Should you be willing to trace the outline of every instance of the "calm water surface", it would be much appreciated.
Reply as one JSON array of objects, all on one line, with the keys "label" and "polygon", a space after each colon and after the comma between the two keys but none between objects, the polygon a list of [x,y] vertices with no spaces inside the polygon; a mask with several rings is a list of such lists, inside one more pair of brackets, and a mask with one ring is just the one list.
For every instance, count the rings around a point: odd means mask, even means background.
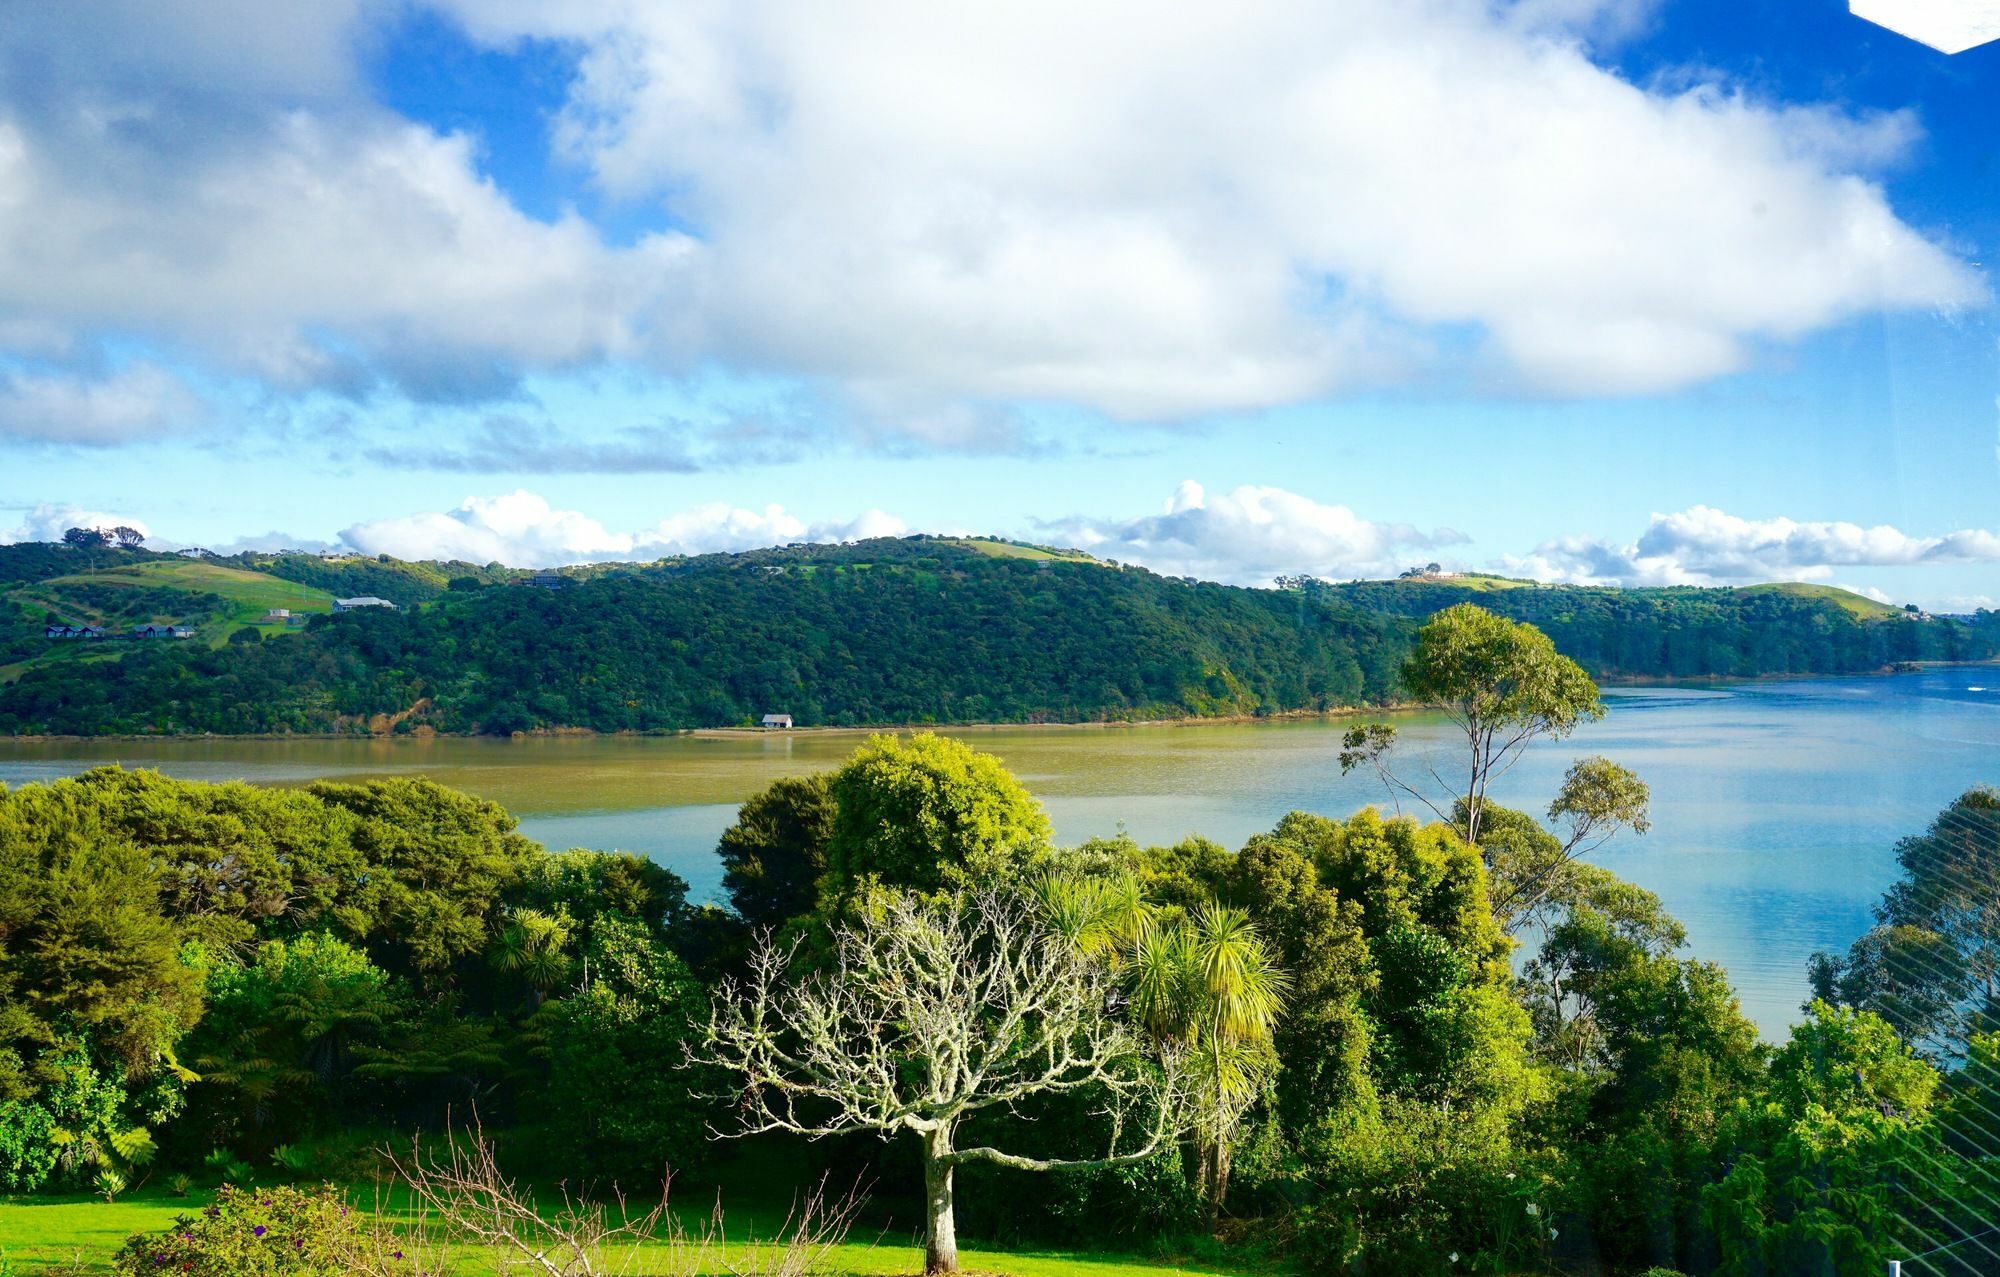
[{"label": "calm water surface", "polygon": [[[1693,952],[1726,965],[1750,1015],[1771,1035],[1796,1018],[1806,957],[1819,948],[1841,948],[1869,925],[1869,907],[1894,874],[1893,844],[1973,783],[2000,783],[2000,668],[1963,667],[1890,678],[1774,682],[1717,689],[1624,689],[1607,693],[1610,716],[1566,742],[1532,750],[1496,790],[1500,801],[1533,809],[1545,805],[1573,756],[1602,752],[1637,770],[1653,787],[1653,830],[1599,852],[1601,863],[1658,893],[1688,928]],[[0,781],[17,784],[69,775],[106,761],[155,768],[183,778],[274,783],[420,773],[500,802],[521,817],[524,832],[550,845],[638,850],[682,873],[699,897],[714,897],[721,875],[711,849],[741,800],[778,777],[835,766],[858,742],[854,733],[549,740],[0,742]],[[1169,842],[1199,832],[1233,847],[1295,808],[1341,816],[1385,797],[1376,781],[1338,775],[1340,719],[1198,726],[972,730],[954,733],[999,756],[1044,802],[1063,841],[1125,829],[1142,842]],[[1415,715],[1401,719],[1405,748],[1455,762],[1442,723]]]}]

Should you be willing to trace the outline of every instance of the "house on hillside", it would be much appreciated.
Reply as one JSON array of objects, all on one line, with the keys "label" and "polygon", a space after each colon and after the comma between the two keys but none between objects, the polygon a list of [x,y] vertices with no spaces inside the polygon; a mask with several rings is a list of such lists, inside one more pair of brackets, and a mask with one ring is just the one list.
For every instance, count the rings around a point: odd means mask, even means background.
[{"label": "house on hillside", "polygon": [[174,639],[185,640],[194,638],[195,632],[193,627],[180,625],[150,624],[136,628],[131,633],[131,637],[138,639]]},{"label": "house on hillside", "polygon": [[64,623],[50,623],[45,626],[45,639],[56,640],[81,639],[101,639],[111,637],[113,633],[105,627],[91,624],[75,625]]},{"label": "house on hillside", "polygon": [[360,596],[355,598],[335,599],[332,606],[334,613],[350,612],[368,608],[383,608],[395,610],[397,605],[387,600],[373,596]]},{"label": "house on hillside", "polygon": [[559,572],[549,571],[536,572],[527,583],[533,587],[554,590],[565,588],[569,580]]},{"label": "house on hillside", "polygon": [[761,727],[768,729],[792,729],[794,725],[793,717],[788,714],[765,714],[761,720]]},{"label": "house on hillside", "polygon": [[271,608],[261,619],[260,624],[284,624],[290,622],[292,615],[290,609],[282,608]]}]

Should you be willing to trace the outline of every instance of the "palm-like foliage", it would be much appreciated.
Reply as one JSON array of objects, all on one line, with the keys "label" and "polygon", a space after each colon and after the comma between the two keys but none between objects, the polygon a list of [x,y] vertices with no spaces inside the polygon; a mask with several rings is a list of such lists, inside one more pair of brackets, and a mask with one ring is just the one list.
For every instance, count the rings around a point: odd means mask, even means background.
[{"label": "palm-like foliage", "polygon": [[497,969],[520,975],[539,995],[546,994],[567,976],[570,964],[566,951],[572,927],[568,919],[547,914],[535,909],[521,908],[513,911],[507,924],[495,938],[489,951],[489,958]]},{"label": "palm-like foliage", "polygon": [[1199,909],[1188,924],[1188,954],[1201,994],[1201,1004],[1210,1041],[1267,1043],[1289,983],[1244,910],[1210,904]]},{"label": "palm-like foliage", "polygon": [[1204,1190],[1211,1212],[1220,1205],[1227,1186],[1229,1141],[1276,1071],[1271,1039],[1290,982],[1245,911],[1212,903],[1170,920],[1143,898],[1136,878],[1092,879],[1047,874],[1034,884],[1046,924],[1058,938],[1118,970],[1132,1020],[1155,1042],[1181,1046],[1192,1071],[1200,1110],[1195,1132]]},{"label": "palm-like foliage", "polygon": [[1145,899],[1137,877],[1126,875],[1111,879],[1081,877],[1048,872],[1033,879],[1030,888],[1041,909],[1044,925],[1056,936],[1087,956],[1102,958],[1115,968],[1122,966],[1135,947],[1153,930],[1158,909]]}]

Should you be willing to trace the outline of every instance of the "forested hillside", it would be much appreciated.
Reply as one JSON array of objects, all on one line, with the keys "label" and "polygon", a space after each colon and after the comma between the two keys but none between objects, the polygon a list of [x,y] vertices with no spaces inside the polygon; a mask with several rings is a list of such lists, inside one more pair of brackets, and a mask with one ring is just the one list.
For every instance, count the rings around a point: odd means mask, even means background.
[{"label": "forested hillside", "polygon": [[1830,587],[1790,584],[1729,588],[1677,587],[1633,589],[1547,585],[1471,575],[1307,585],[1309,592],[1371,612],[1421,619],[1454,604],[1468,601],[1544,630],[1560,650],[1601,678],[1673,678],[1863,673],[1906,661],[1990,660],[2000,649],[2000,613],[1980,612],[1971,624],[1923,616]]},{"label": "forested hillside", "polygon": [[1089,563],[1000,557],[937,541],[888,541],[705,558],[602,575],[561,589],[461,586],[421,608],[316,619],[304,634],[212,650],[127,650],[120,661],[64,660],[32,667],[0,692],[0,731],[320,732],[368,728],[371,717],[402,714],[398,727],[500,732],[567,725],[619,731],[744,724],[763,712],[790,712],[803,724],[1073,720],[1263,713],[1380,701],[1391,696],[1410,625],[1295,594],[1197,584]]},{"label": "forested hillside", "polygon": [[[1529,585],[1468,578],[1244,589],[1192,581],[999,543],[915,537],[572,570],[558,590],[531,587],[528,574],[499,568],[281,556],[193,565],[154,555],[90,570],[61,549],[16,547],[21,571],[1,598],[12,680],[0,683],[0,733],[511,731],[563,728],[642,732],[746,724],[765,712],[790,713],[802,725],[1112,720],[1308,711],[1397,700],[1396,672],[1420,619],[1464,598],[1546,629],[1561,650],[1601,677],[1864,673],[1907,660],[1987,659],[2000,650],[2000,616],[1985,612],[1970,623],[1906,613],[1839,592],[1804,588],[1620,590]],[[149,581],[148,613],[167,608],[160,591],[200,566],[207,586],[249,593],[243,582],[390,597],[402,610],[315,617],[300,633],[268,628],[253,641],[223,642],[223,626],[211,625],[200,644],[102,643],[53,648],[39,638],[48,599],[140,603],[132,588]],[[229,613],[189,592],[185,604],[227,624]]]}]

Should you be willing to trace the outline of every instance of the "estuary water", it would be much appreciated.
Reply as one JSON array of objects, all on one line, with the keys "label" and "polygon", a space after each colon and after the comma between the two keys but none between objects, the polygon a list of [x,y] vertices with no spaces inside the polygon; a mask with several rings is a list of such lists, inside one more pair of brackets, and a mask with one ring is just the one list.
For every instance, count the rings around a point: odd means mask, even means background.
[{"label": "estuary water", "polygon": [[[1609,716],[1566,741],[1536,746],[1495,789],[1497,800],[1532,810],[1546,806],[1571,758],[1602,753],[1636,770],[1653,788],[1653,830],[1619,839],[1598,854],[1600,863],[1658,893],[1688,928],[1691,952],[1726,965],[1748,1013],[1773,1038],[1798,1017],[1807,957],[1817,949],[1842,949],[1869,925],[1871,905],[1894,876],[1894,842],[1923,828],[1944,804],[1974,784],[2000,784],[2000,666],[1943,668],[1893,677],[1765,682],[1722,687],[1608,689]],[[777,777],[836,766],[862,734],[812,732],[631,738],[323,740],[0,741],[0,780],[10,785],[48,780],[111,761],[193,779],[279,783],[420,773],[500,802],[520,817],[524,832],[551,846],[629,849],[652,857],[687,878],[697,898],[715,898],[721,876],[712,848],[741,800]],[[1046,805],[1061,841],[1125,830],[1143,843],[1170,842],[1195,832],[1235,847],[1294,808],[1339,816],[1387,798],[1373,777],[1341,777],[1336,759],[1348,720],[1337,718],[1205,725],[962,729],[951,733],[998,755]],[[1449,727],[1433,716],[1397,715],[1405,751],[1432,755],[1444,775],[1458,763]]]}]

